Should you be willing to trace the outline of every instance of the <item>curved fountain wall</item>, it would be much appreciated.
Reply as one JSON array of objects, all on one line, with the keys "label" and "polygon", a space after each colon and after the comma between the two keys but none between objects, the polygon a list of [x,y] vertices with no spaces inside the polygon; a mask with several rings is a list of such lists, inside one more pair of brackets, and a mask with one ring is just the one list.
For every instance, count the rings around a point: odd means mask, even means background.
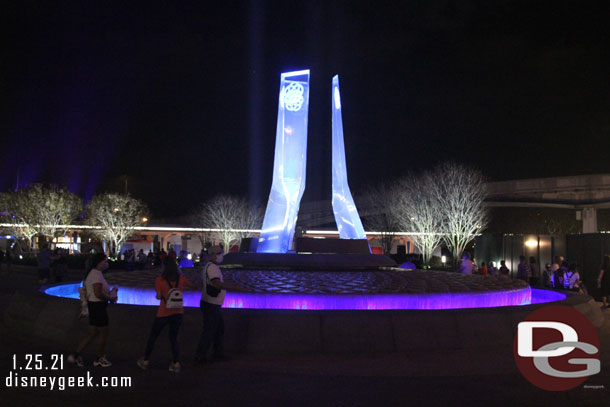
[{"label": "curved fountain wall", "polygon": [[[227,293],[223,308],[255,309],[330,310],[431,310],[512,306],[564,300],[566,295],[555,292],[524,287],[512,290],[468,293],[388,294],[314,294],[266,293]],[[154,306],[160,305],[153,288],[119,287],[118,296],[118,304]],[[46,289],[44,293],[54,296],[75,299],[79,298],[78,289],[80,282],[55,286]],[[199,307],[201,293],[193,291],[184,291],[184,303],[186,307]]]},{"label": "curved fountain wall", "polygon": [[[503,278],[486,278],[482,276],[465,276],[460,274],[429,271],[406,271],[402,270],[323,272],[319,271],[311,272],[264,270],[225,270],[225,280],[236,283],[245,288],[245,292],[227,292],[223,308],[259,309],[326,310],[432,310],[513,306],[561,300],[566,296],[555,292],[532,289],[522,281]],[[119,285],[118,300],[119,304],[158,305],[152,283],[155,274],[149,274],[145,285],[138,279],[113,281],[112,273],[108,278],[110,283]],[[78,284],[67,284],[48,288],[45,294],[70,298],[78,298]],[[184,302],[186,307],[199,307],[200,293],[195,291],[184,291]],[[199,275],[195,272],[187,276],[196,280]]]},{"label": "curved fountain wall", "polygon": [[[225,347],[230,353],[265,354],[337,354],[342,353],[371,354],[388,353],[433,360],[466,353],[471,360],[484,356],[487,363],[494,366],[494,372],[515,369],[511,344],[518,325],[530,312],[550,301],[573,307],[582,312],[598,327],[600,310],[590,297],[553,291],[530,289],[520,282],[447,273],[438,278],[429,272],[339,273],[301,273],[296,275],[273,271],[263,274],[249,270],[226,272],[227,280],[237,281],[251,291],[256,286],[258,291],[228,295],[223,313],[226,327]],[[86,319],[77,320],[80,302],[55,296],[77,298],[77,284],[46,287],[46,293],[16,293],[11,299],[11,306],[3,316],[5,326],[15,335],[37,336],[63,347],[76,341],[87,327]],[[141,352],[156,312],[156,302],[151,287],[155,273],[145,272],[108,273],[109,283],[120,285],[119,300],[123,303],[109,306],[112,339],[108,351],[112,354],[114,348],[135,354]],[[447,298],[463,297],[467,299],[503,296],[497,288],[486,293],[482,286],[488,282],[492,285],[508,286],[502,290],[514,293],[523,305],[479,307],[482,303],[472,304],[475,308],[448,308]],[[201,314],[197,308],[200,293],[187,290],[185,313],[180,335],[186,349],[195,343],[201,331]],[[372,307],[367,298],[383,299],[398,298],[413,298],[412,309],[397,309],[389,305]],[[454,370],[443,363],[430,364],[431,374],[460,374],[459,364],[453,364]],[[268,307],[270,298],[286,300],[291,305],[274,307],[281,309],[257,308],[247,301],[259,301]],[[316,309],[316,304],[307,301],[314,299],[333,298],[336,302],[333,309]],[[361,306],[350,305],[351,309],[342,308],[338,302],[360,297]],[[428,298],[437,298],[433,305],[425,298],[420,306],[416,305],[422,290],[428,290]],[[145,283],[145,288],[126,286],[136,280]],[[461,293],[448,293],[449,288],[465,291]],[[522,303],[528,292],[531,304]],[[422,273],[431,280],[417,278]],[[445,308],[439,309],[438,304],[444,304]],[[150,304],[145,307],[134,303]]]}]

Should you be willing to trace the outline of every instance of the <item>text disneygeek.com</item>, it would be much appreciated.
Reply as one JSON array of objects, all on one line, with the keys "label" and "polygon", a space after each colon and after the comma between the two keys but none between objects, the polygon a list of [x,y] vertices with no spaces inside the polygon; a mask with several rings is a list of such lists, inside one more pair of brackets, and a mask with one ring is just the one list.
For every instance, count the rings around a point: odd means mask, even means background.
[{"label": "text disneygeek.com", "polygon": [[44,376],[26,376],[19,373],[11,372],[5,379],[5,384],[7,388],[47,388],[50,390],[57,390],[62,391],[68,388],[118,388],[131,387],[131,377],[108,377],[104,376],[94,381],[94,378],[88,370],[85,376],[58,376],[56,377],[52,376],[48,377]]},{"label": "text disneygeek.com", "polygon": [[91,372],[87,371],[87,376],[24,376],[18,373],[10,372],[6,378],[4,383],[7,388],[34,388],[64,391],[67,388],[90,387],[109,387],[113,388],[120,387],[131,387],[131,377],[102,376],[98,380],[94,381]]},{"label": "text disneygeek.com", "polygon": [[4,385],[8,388],[38,388],[63,391],[67,388],[120,388],[131,387],[131,377],[105,376],[94,378],[88,370],[84,376],[38,376],[33,372],[41,372],[45,371],[56,372],[64,370],[64,355],[60,354],[42,355],[44,354],[26,354],[22,355],[14,354],[12,360],[12,370],[5,378]]}]

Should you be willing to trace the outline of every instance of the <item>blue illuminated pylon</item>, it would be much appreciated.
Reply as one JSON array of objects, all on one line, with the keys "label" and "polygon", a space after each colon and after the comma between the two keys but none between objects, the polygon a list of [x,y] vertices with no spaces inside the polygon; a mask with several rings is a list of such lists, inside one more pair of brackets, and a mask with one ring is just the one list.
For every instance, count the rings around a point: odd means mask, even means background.
[{"label": "blue illuminated pylon", "polygon": [[285,253],[291,249],[300,203],[305,187],[306,171],[307,133],[309,93],[309,70],[282,73],[280,89],[272,186],[258,243],[257,252],[270,253]]},{"label": "blue illuminated pylon", "polygon": [[332,78],[332,178],[332,206],[339,233],[341,239],[366,239],[366,235],[348,184],[343,131],[338,74]]}]

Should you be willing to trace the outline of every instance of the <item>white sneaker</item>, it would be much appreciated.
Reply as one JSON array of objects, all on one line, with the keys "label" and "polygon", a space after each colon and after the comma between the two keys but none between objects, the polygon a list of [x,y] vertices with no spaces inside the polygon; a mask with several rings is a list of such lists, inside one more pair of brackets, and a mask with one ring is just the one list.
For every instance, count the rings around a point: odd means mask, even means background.
[{"label": "white sneaker", "polygon": [[149,366],[149,362],[148,360],[140,359],[137,362],[138,367],[139,367],[143,370],[147,370]]},{"label": "white sneaker", "polygon": [[112,363],[104,356],[102,356],[93,362],[93,366],[96,367],[100,366],[103,367],[108,367],[112,366]]},{"label": "white sneaker", "polygon": [[79,367],[84,367],[84,364],[81,356],[75,357],[75,355],[74,354],[70,354],[67,359],[68,362],[74,364]]},{"label": "white sneaker", "polygon": [[181,366],[179,362],[174,363],[170,364],[169,369],[170,372],[179,373],[181,369]]}]

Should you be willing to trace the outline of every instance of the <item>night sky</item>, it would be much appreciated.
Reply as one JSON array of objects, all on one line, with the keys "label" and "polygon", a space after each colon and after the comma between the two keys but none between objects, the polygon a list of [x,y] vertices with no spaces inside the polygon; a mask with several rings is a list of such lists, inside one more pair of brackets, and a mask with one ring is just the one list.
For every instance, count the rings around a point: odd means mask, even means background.
[{"label": "night sky", "polygon": [[331,199],[331,78],[339,73],[350,186],[357,193],[370,184],[394,179],[408,172],[431,168],[440,161],[451,159],[477,166],[492,180],[600,173],[610,173],[610,6],[608,2],[562,1],[254,1],[219,1],[13,2],[2,9],[3,44],[0,65],[0,192],[38,182],[63,184],[86,199],[101,191],[125,190],[148,203],[155,218],[183,216],[200,203],[218,193],[239,194],[265,203],[271,183],[280,72],[311,68],[307,184],[303,201]]}]

